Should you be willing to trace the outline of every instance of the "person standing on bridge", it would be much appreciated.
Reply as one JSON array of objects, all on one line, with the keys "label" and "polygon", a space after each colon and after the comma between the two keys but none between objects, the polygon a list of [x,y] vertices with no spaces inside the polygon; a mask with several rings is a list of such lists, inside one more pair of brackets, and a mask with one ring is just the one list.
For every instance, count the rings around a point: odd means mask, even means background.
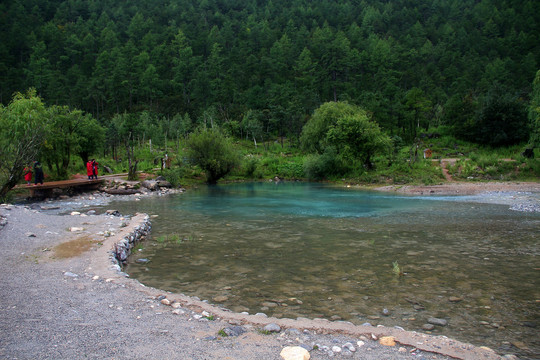
[{"label": "person standing on bridge", "polygon": [[31,165],[29,165],[24,168],[24,178],[27,183],[27,185],[29,185],[31,184],[32,176],[32,170],[30,166]]},{"label": "person standing on bridge", "polygon": [[34,186],[36,186],[39,182],[42,186],[43,185],[44,175],[43,171],[42,166],[39,161],[34,161],[34,173],[35,181]]},{"label": "person standing on bridge", "polygon": [[94,160],[96,159],[92,159],[92,166],[93,178],[96,179],[98,178],[98,163]]},{"label": "person standing on bridge", "polygon": [[93,178],[93,164],[92,166],[93,159],[91,160],[89,160],[86,165],[87,171],[87,175],[89,180]]}]

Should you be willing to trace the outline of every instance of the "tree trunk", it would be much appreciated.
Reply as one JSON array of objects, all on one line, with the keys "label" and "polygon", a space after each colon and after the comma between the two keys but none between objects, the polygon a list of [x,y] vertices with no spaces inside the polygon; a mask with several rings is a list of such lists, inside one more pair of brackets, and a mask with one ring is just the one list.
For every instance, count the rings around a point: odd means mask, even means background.
[{"label": "tree trunk", "polygon": [[134,150],[133,146],[130,146],[126,145],[127,154],[128,158],[128,179],[129,181],[133,181],[137,180],[137,170],[138,160],[134,159]]}]

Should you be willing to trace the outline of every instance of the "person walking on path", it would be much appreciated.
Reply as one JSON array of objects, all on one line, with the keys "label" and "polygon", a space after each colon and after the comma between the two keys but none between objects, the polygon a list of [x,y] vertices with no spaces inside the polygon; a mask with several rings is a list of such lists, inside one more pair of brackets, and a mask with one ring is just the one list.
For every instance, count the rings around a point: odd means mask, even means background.
[{"label": "person walking on path", "polygon": [[34,186],[38,184],[39,182],[42,186],[43,183],[44,177],[42,166],[39,161],[34,161],[34,175],[35,181]]},{"label": "person walking on path", "polygon": [[87,175],[89,180],[93,178],[93,168],[92,161],[94,160],[89,160],[86,165],[87,171]]},{"label": "person walking on path", "polygon": [[31,184],[32,176],[32,170],[30,166],[26,166],[24,169],[24,178],[27,183],[27,185],[29,185]]},{"label": "person walking on path", "polygon": [[92,170],[93,178],[96,179],[98,178],[98,163],[94,160],[96,159],[92,159]]}]

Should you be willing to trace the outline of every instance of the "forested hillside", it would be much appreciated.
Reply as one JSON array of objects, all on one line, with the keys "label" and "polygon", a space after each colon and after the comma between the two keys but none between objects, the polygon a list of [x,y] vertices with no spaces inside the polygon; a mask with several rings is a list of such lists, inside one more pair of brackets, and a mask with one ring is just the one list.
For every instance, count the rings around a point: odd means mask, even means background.
[{"label": "forested hillside", "polygon": [[[14,92],[34,87],[47,104],[67,105],[90,113],[103,124],[115,114],[147,111],[158,119],[175,119],[175,131],[187,131],[185,123],[215,121],[236,136],[250,128],[241,122],[249,112],[266,135],[298,137],[307,118],[326,101],[345,100],[366,109],[388,134],[412,140],[419,129],[442,124],[455,125],[456,121],[467,122],[467,107],[491,96],[512,96],[512,101],[528,105],[533,80],[540,65],[540,2],[536,0],[362,0],[346,1],[314,0],[7,0],[0,5],[0,101],[7,105]],[[457,124],[458,131],[467,132],[467,125]]]}]

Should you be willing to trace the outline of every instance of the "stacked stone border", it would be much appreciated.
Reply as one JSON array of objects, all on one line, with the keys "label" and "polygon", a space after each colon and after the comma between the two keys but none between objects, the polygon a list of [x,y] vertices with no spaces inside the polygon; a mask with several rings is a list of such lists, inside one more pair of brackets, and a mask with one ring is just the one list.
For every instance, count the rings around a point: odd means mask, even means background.
[{"label": "stacked stone border", "polygon": [[[121,285],[160,299],[162,304],[167,305],[178,304],[193,311],[211,315],[232,325],[242,325],[247,324],[257,327],[263,327],[270,324],[276,324],[282,328],[304,329],[326,334],[335,333],[356,337],[364,336],[373,340],[388,336],[392,337],[397,343],[424,351],[440,354],[462,360],[502,360],[506,359],[487,347],[479,347],[442,336],[437,336],[409,331],[396,327],[357,325],[344,321],[330,321],[326,319],[313,319],[301,318],[293,319],[268,317],[263,314],[252,315],[235,312],[186,295],[168,292],[146,286],[133,279],[123,272],[121,266],[128,258],[132,248],[141,240],[148,235],[151,229],[150,217],[146,214],[137,214],[131,218],[129,225],[123,228],[115,235],[108,238],[97,252],[91,263],[91,269],[96,274]],[[174,311],[171,305],[171,314]]]},{"label": "stacked stone border", "polygon": [[150,233],[151,227],[150,217],[146,213],[140,224],[134,226],[133,230],[122,238],[119,242],[115,243],[113,249],[111,253],[111,260],[113,264],[112,266],[118,271],[122,271],[122,267],[126,262],[130,254],[132,249],[143,239]]}]

